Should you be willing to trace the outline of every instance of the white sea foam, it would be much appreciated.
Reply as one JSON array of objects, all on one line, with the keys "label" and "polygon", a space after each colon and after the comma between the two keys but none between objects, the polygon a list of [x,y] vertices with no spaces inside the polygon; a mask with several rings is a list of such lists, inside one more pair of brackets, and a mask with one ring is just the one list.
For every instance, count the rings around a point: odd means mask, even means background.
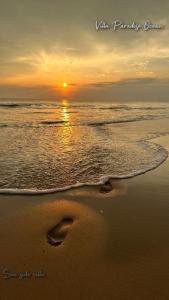
[{"label": "white sea foam", "polygon": [[96,183],[92,182],[81,183],[77,183],[73,185],[66,186],[62,188],[42,189],[24,189],[14,188],[0,189],[0,194],[4,194],[23,195],[39,195],[48,194],[65,191],[75,188],[77,188],[85,186],[96,186],[104,184],[104,183],[110,179],[127,179],[143,174],[156,168],[159,166],[167,159],[168,155],[167,152],[166,154],[158,163],[158,164],[150,166],[147,168],[140,170],[139,170],[136,172],[131,173],[124,176],[120,175],[115,176],[111,175],[103,177]]}]

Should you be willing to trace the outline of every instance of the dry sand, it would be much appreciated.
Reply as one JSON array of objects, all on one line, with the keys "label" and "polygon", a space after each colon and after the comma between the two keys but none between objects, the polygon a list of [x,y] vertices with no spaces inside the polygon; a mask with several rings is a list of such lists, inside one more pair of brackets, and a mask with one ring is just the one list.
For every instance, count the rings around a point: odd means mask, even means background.
[{"label": "dry sand", "polygon": [[[92,187],[75,189],[62,193],[40,196],[24,196],[0,195],[0,299],[23,300],[28,300],[52,299],[65,300],[69,299],[100,300],[116,299],[121,300],[164,300],[169,299],[169,290],[168,286],[169,276],[169,184],[168,180],[169,170],[169,160],[153,171],[134,178],[120,181],[112,181],[113,189],[110,193],[100,193],[99,187]],[[64,218],[73,218],[73,222],[68,228],[60,246],[51,246],[47,239],[47,233]],[[169,143],[168,136],[157,140],[169,150]],[[36,278],[34,272],[43,271],[45,278]],[[4,275],[9,273],[13,272],[16,278],[4,279]],[[30,278],[21,278],[21,272],[30,272]]]}]

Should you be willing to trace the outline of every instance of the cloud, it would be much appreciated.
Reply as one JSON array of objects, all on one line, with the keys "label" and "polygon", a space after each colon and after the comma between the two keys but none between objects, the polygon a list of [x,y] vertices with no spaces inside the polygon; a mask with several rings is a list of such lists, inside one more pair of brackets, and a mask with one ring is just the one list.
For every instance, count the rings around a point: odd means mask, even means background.
[{"label": "cloud", "polygon": [[50,98],[53,100],[57,98],[59,98],[59,94],[55,89],[55,91],[49,86],[38,85],[32,86],[26,86],[8,85],[0,85],[0,91],[1,99],[6,98],[10,98],[23,99],[44,99],[48,100]]},{"label": "cloud", "polygon": [[[89,1],[65,0],[61,1],[45,0],[6,0],[1,4],[0,17],[0,81],[4,86],[2,95],[2,85],[0,92],[0,98],[5,93],[10,94],[10,86],[18,86],[13,92],[15,97],[19,92],[19,84],[21,95],[26,90],[25,86],[34,85],[40,87],[46,93],[42,87],[53,86],[59,81],[65,81],[71,86],[75,85],[80,86],[77,93],[82,92],[81,96],[85,97],[83,91],[90,88],[90,93],[94,93],[94,88],[104,89],[104,93],[108,93],[110,99],[109,90],[122,87],[128,89],[133,85],[136,86],[153,84],[153,78],[169,78],[169,70],[168,66],[169,60],[169,42],[168,38],[169,32],[168,26],[169,20],[168,12],[169,6],[168,0],[164,0],[162,5],[157,1],[152,0],[148,1],[144,0],[140,2],[133,0],[126,1],[108,0],[98,2],[97,0]],[[135,21],[141,23],[148,19],[155,23],[164,24],[166,28],[160,31],[144,32],[119,31],[115,32],[111,31],[98,32],[95,28],[95,21],[102,18],[110,22],[118,18],[127,22]],[[159,81],[153,85],[159,86],[164,86]],[[102,97],[95,92],[95,96]]]},{"label": "cloud", "polygon": [[[100,101],[121,101],[119,102],[128,101],[167,101],[169,92],[169,79],[153,78],[148,77],[146,78],[134,78],[126,79],[115,82],[94,82],[90,84],[78,85],[75,83],[70,85],[73,87],[76,87],[74,91],[66,93],[66,98],[71,100]],[[62,100],[65,96],[63,92],[58,88],[53,89],[53,86],[41,85],[26,86],[8,85],[4,85],[0,84],[0,92],[1,98],[12,98],[14,94],[16,98],[22,98],[50,100]]]},{"label": "cloud", "polygon": [[169,79],[165,79],[150,77],[144,77],[142,78],[131,78],[125,79],[115,82],[97,82],[86,85],[86,87],[97,88],[110,87],[114,86],[113,87],[131,86],[136,85],[169,85]]}]

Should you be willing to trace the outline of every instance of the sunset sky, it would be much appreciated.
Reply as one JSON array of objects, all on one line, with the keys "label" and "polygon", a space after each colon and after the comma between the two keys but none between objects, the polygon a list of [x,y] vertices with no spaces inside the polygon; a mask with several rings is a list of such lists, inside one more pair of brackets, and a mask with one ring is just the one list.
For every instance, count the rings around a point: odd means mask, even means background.
[{"label": "sunset sky", "polygon": [[[24,98],[47,99],[59,99],[63,98],[79,100],[102,100],[123,101],[127,100],[168,101],[169,91],[169,0],[132,1],[126,1],[66,0],[61,1],[55,0],[7,0],[0,3],[0,98]],[[166,27],[160,30],[144,31],[135,32],[134,30],[111,30],[97,31],[95,27],[96,20],[104,20],[110,23],[119,18],[126,23],[136,22],[141,24],[150,19],[152,23],[162,24]]]}]

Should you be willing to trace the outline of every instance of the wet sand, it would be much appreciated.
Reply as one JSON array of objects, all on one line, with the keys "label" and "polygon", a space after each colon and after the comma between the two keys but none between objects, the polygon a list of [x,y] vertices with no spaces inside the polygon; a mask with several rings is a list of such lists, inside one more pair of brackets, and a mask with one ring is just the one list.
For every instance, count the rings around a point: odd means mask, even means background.
[{"label": "wet sand", "polygon": [[[169,279],[169,186],[168,180],[169,171],[169,158],[160,167],[137,177],[125,180],[112,180],[112,190],[103,191],[101,187],[91,187],[75,189],[62,193],[34,196],[0,195],[0,296],[3,300],[14,299],[51,299],[65,300],[69,299],[102,300],[116,299],[121,300],[140,300],[169,299],[168,279]],[[155,140],[169,150],[169,139],[168,136]],[[4,279],[12,273],[15,278]],[[23,278],[23,272],[27,272],[27,278]],[[50,238],[56,242],[50,243]],[[36,273],[41,271],[41,275]]]}]

